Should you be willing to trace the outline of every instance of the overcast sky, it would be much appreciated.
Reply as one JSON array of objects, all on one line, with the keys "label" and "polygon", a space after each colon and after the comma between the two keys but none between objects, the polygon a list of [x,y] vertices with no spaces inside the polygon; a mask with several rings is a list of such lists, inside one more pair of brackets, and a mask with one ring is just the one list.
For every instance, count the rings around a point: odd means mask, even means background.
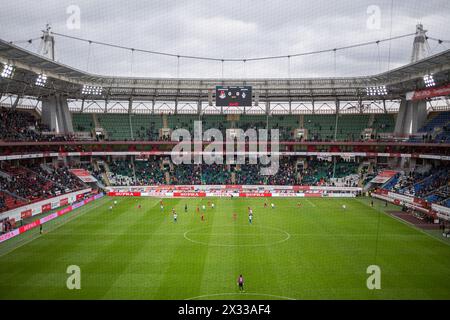
[{"label": "overcast sky", "polygon": [[[361,42],[371,41],[414,32],[416,24],[421,22],[432,37],[450,39],[450,0],[394,0],[391,16],[391,0],[341,0],[337,1],[311,0],[242,0],[220,1],[211,0],[159,1],[95,1],[63,0],[43,1],[3,0],[0,12],[0,38],[9,41],[22,40],[39,37],[46,23],[50,23],[54,31],[74,36],[131,47],[179,54],[225,58],[246,58],[276,55],[288,55],[303,52],[333,48]],[[336,59],[332,53],[289,59],[255,62],[230,62],[224,64],[224,77],[287,77],[289,72],[292,77],[368,75],[410,63],[413,37],[392,42],[390,53],[388,43],[337,52]],[[180,77],[221,77],[221,62],[210,62],[181,59],[178,68],[177,59],[146,54],[121,50],[92,45],[56,36],[56,57],[59,62],[94,73],[118,76],[176,77],[178,71]],[[448,44],[440,45],[435,42],[429,42],[433,54],[450,48]],[[19,44],[35,53],[39,46],[39,40],[30,44]],[[71,5],[79,9],[79,21],[76,13],[67,11]]]}]

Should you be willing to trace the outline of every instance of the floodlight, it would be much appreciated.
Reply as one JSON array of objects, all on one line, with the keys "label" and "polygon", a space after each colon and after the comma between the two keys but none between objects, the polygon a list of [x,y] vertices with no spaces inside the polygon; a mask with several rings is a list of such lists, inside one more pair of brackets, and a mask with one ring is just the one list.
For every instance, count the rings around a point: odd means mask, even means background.
[{"label": "floodlight", "polygon": [[430,75],[425,75],[423,78],[424,82],[426,87],[434,87],[436,84],[434,78],[432,74],[428,74]]},{"label": "floodlight", "polygon": [[384,96],[388,94],[388,91],[385,85],[381,86],[368,87],[366,88],[366,92],[368,96]]},{"label": "floodlight", "polygon": [[3,68],[3,70],[1,74],[1,77],[6,78],[11,78],[13,74],[14,68],[12,65],[6,64],[5,64]]},{"label": "floodlight", "polygon": [[43,87],[45,86],[47,79],[47,75],[43,74],[40,74],[37,78],[35,84],[35,85]]},{"label": "floodlight", "polygon": [[94,86],[84,85],[82,89],[82,94],[85,95],[101,95],[103,90],[104,89],[100,86]]}]

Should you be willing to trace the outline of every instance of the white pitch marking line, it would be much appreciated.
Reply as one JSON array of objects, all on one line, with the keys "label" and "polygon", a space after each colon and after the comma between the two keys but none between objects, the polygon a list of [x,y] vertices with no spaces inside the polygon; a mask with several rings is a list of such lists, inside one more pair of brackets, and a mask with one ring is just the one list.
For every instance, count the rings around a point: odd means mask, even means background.
[{"label": "white pitch marking line", "polygon": [[252,293],[217,293],[219,294],[214,294],[202,295],[185,299],[186,300],[194,300],[203,298],[208,297],[227,296],[232,296],[236,295],[237,296],[241,295],[254,296],[268,297],[275,298],[283,300],[297,300],[294,298],[284,296],[268,294]]},{"label": "white pitch marking line", "polygon": [[198,241],[191,239],[187,236],[188,233],[192,231],[197,231],[205,228],[206,227],[194,229],[186,231],[183,235],[184,238],[189,241],[193,243],[212,246],[227,247],[257,247],[273,245],[280,244],[287,241],[291,238],[291,234],[281,229],[271,227],[267,227],[259,226],[259,228],[273,230],[275,230],[285,234],[286,236],[285,238],[275,242],[270,243],[258,244],[247,244],[249,245],[243,244],[213,244],[200,241]]},{"label": "white pitch marking line", "polygon": [[317,207],[314,203],[309,200],[310,199],[305,198],[306,202],[312,206],[315,207]]},{"label": "white pitch marking line", "polygon": [[[93,207],[87,208],[89,207],[85,207],[79,208],[84,211],[85,212],[79,212],[75,215],[67,219],[67,220],[56,226],[48,232],[52,232],[56,230],[75,219],[85,214],[91,210],[87,210],[88,209],[94,209],[98,207],[104,203],[97,203],[97,205]],[[14,247],[10,250],[2,254],[0,254],[0,257],[2,257],[29,243],[41,237],[42,235],[43,234],[39,234],[34,237],[33,237],[22,243]],[[71,212],[76,212],[77,209]],[[82,209],[86,209],[86,211],[85,211]]]}]

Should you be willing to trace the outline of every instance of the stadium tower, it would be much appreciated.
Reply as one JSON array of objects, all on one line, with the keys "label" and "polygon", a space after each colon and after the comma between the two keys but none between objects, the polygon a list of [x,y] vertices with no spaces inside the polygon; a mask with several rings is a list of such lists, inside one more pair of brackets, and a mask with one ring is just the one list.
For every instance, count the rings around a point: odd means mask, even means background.
[{"label": "stadium tower", "polygon": [[[73,132],[73,127],[71,114],[68,107],[67,98],[60,93],[55,92],[54,94],[48,95],[42,97],[42,122],[48,126],[52,130],[58,133],[68,133]],[[55,42],[54,37],[51,33],[51,28],[48,24],[43,32],[43,36],[41,37],[40,54],[50,60],[55,61]]]},{"label": "stadium tower", "polygon": [[[412,134],[419,132],[418,131],[427,120],[427,106],[426,101],[419,101],[415,102],[407,100],[405,96],[402,100],[397,118],[395,129],[395,134],[399,136],[406,136]],[[425,58],[426,58],[429,47],[426,34],[427,30],[424,30],[422,23],[416,26],[416,35],[414,40],[411,58],[411,63],[414,63]]]}]

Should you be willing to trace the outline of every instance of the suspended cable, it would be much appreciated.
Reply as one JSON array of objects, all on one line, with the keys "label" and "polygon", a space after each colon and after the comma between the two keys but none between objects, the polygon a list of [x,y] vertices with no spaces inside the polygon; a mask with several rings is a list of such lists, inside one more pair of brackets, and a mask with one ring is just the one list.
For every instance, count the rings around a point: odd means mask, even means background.
[{"label": "suspended cable", "polygon": [[426,39],[429,40],[437,41],[440,44],[445,43],[449,43],[450,45],[450,40],[445,40],[439,39],[432,37],[427,36]]},{"label": "suspended cable", "polygon": [[14,44],[20,44],[25,43],[32,44],[33,41],[38,40],[43,38],[41,37],[36,37],[38,38],[33,38],[25,40],[10,41],[9,43]]},{"label": "suspended cable", "polygon": [[378,73],[381,73],[381,56],[379,43],[377,41],[377,55],[378,69]]},{"label": "suspended cable", "polygon": [[290,80],[291,76],[291,65],[290,56],[287,57],[288,61],[287,59],[288,74],[288,77]]},{"label": "suspended cable", "polygon": [[334,52],[333,56],[334,62],[333,60],[334,66],[334,77],[336,77],[337,71],[337,50],[335,49],[332,51]]},{"label": "suspended cable", "polygon": [[89,41],[88,51],[87,62],[87,66],[86,71],[89,72],[89,64],[90,60],[91,48],[92,43],[90,42]]},{"label": "suspended cable", "polygon": [[240,58],[220,58],[201,56],[185,55],[142,49],[136,49],[129,47],[103,42],[85,39],[79,37],[71,36],[55,32],[51,32],[53,35],[67,38],[79,41],[87,42],[91,42],[96,44],[124,50],[132,50],[145,53],[172,57],[176,58],[180,58],[211,61],[228,62],[259,61],[266,60],[283,59],[304,56],[312,55],[336,51],[357,48],[384,42],[388,42],[416,35],[416,33],[411,33],[380,40],[366,42],[330,49],[319,50],[286,55],[272,56],[248,58],[244,59]]},{"label": "suspended cable", "polygon": [[429,50],[429,54],[432,55],[435,50],[441,45],[443,45],[441,43],[437,43],[433,49],[430,48]]},{"label": "suspended cable", "polygon": [[134,49],[131,49],[131,56],[130,71],[130,76],[133,77],[133,72],[134,56]]},{"label": "suspended cable", "polygon": [[[393,16],[394,0],[391,0],[390,13],[390,35],[392,35],[393,27]],[[391,42],[389,42],[388,55],[388,67],[387,69],[388,73],[390,71],[391,57],[391,51],[392,45],[391,47]]]}]

